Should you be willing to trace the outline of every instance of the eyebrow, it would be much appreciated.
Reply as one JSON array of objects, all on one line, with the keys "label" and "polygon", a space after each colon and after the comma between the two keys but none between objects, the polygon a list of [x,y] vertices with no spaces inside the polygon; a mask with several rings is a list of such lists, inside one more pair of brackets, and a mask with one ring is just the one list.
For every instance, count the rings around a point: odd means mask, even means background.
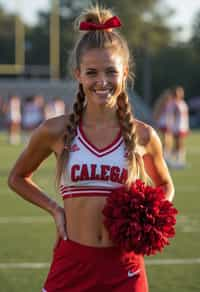
[{"label": "eyebrow", "polygon": [[[109,70],[111,69],[114,70],[112,69],[117,70],[117,67],[115,66],[110,66],[104,69]],[[91,71],[89,70],[94,71],[98,69],[95,68],[86,68],[87,71]]]},{"label": "eyebrow", "polygon": [[93,71],[97,69],[93,68],[86,68],[87,71],[92,70],[90,71],[94,70]]}]

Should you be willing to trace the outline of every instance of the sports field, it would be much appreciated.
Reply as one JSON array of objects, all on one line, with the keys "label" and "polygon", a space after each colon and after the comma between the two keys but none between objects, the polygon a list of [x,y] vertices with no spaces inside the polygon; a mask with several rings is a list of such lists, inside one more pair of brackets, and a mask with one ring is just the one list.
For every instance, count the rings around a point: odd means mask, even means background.
[{"label": "sports field", "polygon": [[[44,280],[47,273],[50,260],[55,231],[53,220],[47,213],[21,199],[7,187],[7,178],[9,169],[25,145],[11,146],[7,144],[5,135],[1,134],[0,137],[0,292],[33,292],[40,291]],[[174,181],[176,189],[176,197],[174,201],[176,206],[179,210],[176,238],[171,241],[171,245],[165,249],[163,253],[158,255],[146,258],[147,269],[148,273],[150,288],[150,292],[200,292],[200,145],[200,132],[193,132],[189,137],[187,145],[188,149],[188,167],[183,170],[175,170],[171,171]],[[54,157],[50,157],[43,165],[35,176],[35,181],[51,196],[58,199],[54,186]]]}]

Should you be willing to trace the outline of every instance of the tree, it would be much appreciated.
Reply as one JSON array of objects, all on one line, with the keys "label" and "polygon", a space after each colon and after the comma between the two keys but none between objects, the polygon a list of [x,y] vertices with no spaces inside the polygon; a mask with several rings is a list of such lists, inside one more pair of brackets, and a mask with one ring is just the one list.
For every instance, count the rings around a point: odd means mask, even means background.
[{"label": "tree", "polygon": [[14,64],[15,60],[15,31],[14,27],[15,23],[15,19],[16,15],[8,14],[4,11],[2,7],[0,5],[0,64]]},{"label": "tree", "polygon": [[200,53],[200,11],[198,11],[194,19],[192,31],[191,43],[193,47],[198,54]]},{"label": "tree", "polygon": [[[88,2],[87,0],[77,1],[64,0],[60,0],[60,12],[59,10],[60,18],[60,69],[61,77],[65,77],[69,72],[67,65],[68,60],[71,49],[74,42],[75,35],[73,29],[73,24],[74,20],[79,14],[83,7],[85,7]],[[49,65],[49,41],[50,35],[49,31],[50,23],[50,11],[49,11],[39,13],[39,20],[37,24],[33,27],[28,28],[26,41],[27,39],[28,48],[26,58],[27,64],[44,65]]]},{"label": "tree", "polygon": [[159,49],[167,46],[173,39],[173,35],[172,31],[167,24],[166,20],[173,14],[173,10],[167,9],[163,12],[160,8],[161,0],[127,0],[119,1],[109,0],[105,3],[110,7],[115,7],[116,13],[120,15],[123,24],[122,31],[128,41],[131,50],[136,60],[136,82],[135,86],[137,91],[143,96],[146,102],[150,103],[152,96],[152,59]]},{"label": "tree", "polygon": [[181,85],[185,88],[186,94],[186,100],[193,95],[197,95],[199,91],[199,83],[200,67],[200,63],[196,54],[193,49],[188,43],[183,46],[179,45],[175,46],[171,46],[161,50],[153,59],[152,63],[153,79],[152,84],[154,89],[153,93],[152,104],[153,104],[162,91],[167,88],[177,85]]},{"label": "tree", "polygon": [[171,41],[171,31],[166,23],[166,19],[173,13],[169,9],[162,13],[159,7],[160,0],[136,0],[134,1],[130,0],[116,1],[112,0],[108,0],[104,3],[109,7],[114,7],[117,14],[119,14],[122,20],[123,24],[122,30],[128,41],[131,48],[144,48],[148,45],[151,50],[158,48],[167,44]]}]

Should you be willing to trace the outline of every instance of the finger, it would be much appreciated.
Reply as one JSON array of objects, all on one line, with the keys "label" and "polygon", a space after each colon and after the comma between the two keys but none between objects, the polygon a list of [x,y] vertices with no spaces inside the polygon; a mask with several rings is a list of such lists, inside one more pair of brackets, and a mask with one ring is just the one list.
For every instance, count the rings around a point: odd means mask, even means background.
[{"label": "finger", "polygon": [[60,236],[61,236],[63,240],[67,240],[67,234],[66,230],[65,225],[61,226],[60,226],[59,230]]},{"label": "finger", "polygon": [[64,240],[67,240],[67,237],[66,226],[64,223],[59,225],[57,231],[58,229],[58,233],[60,237]]}]

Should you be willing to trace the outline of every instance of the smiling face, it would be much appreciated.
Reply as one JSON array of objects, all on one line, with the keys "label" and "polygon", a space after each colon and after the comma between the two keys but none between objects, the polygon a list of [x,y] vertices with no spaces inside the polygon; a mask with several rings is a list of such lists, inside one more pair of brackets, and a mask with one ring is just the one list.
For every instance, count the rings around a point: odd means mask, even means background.
[{"label": "smiling face", "polygon": [[98,105],[105,106],[111,106],[115,105],[117,98],[121,92],[128,73],[123,61],[123,57],[115,50],[109,49],[91,49],[84,53],[81,58],[80,68],[76,70],[75,75],[79,83],[81,83],[83,87],[84,92],[87,97],[88,104]]}]

